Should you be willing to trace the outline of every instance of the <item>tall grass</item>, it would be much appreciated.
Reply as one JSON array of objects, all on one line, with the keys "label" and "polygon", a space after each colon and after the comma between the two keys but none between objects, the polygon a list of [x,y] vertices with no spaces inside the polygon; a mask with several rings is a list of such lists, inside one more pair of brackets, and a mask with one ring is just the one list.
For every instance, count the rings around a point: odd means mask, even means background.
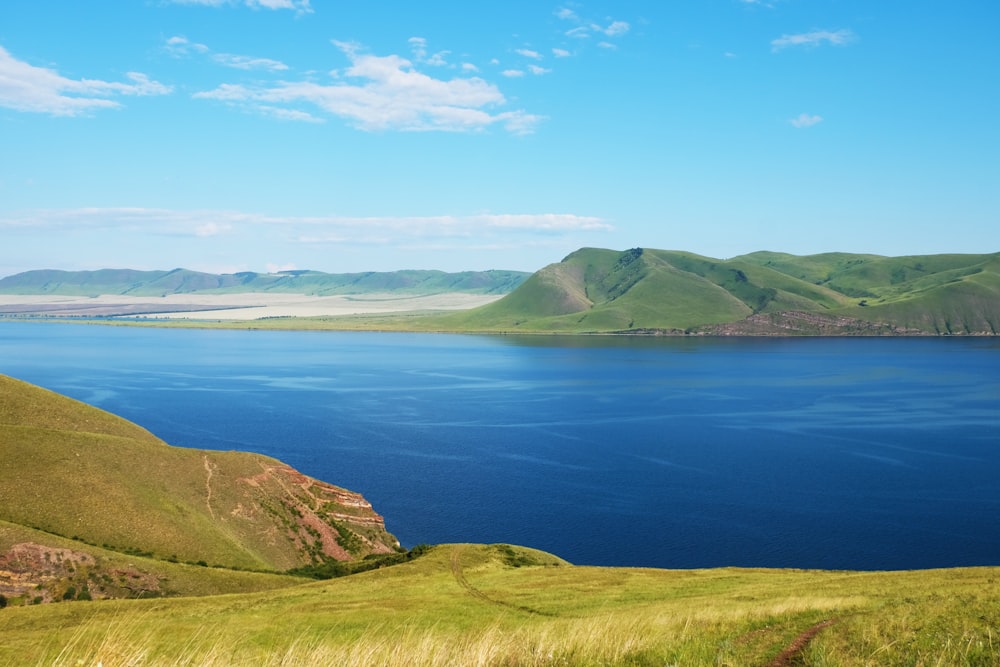
[{"label": "tall grass", "polygon": [[[508,549],[473,545],[440,546],[412,562],[349,577],[254,594],[163,600],[110,601],[14,607],[0,611],[0,664],[66,667],[284,666],[324,665],[447,666],[666,665],[743,667],[768,664],[810,630],[821,627],[797,655],[795,664],[829,667],[953,665],[975,667],[1000,665],[1000,568],[975,568],[913,572],[837,572],[728,569],[683,571],[579,567],[557,564],[514,567],[504,561]],[[536,552],[523,555],[542,562]]]}]

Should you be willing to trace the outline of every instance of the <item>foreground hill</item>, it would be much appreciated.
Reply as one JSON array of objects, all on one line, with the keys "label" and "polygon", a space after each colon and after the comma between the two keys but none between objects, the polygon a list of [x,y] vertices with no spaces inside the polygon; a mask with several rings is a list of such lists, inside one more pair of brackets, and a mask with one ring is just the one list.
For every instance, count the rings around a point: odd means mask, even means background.
[{"label": "foreground hill", "polygon": [[532,275],[516,291],[485,307],[437,318],[435,322],[444,329],[511,331],[739,334],[997,334],[1000,330],[1000,254],[891,257],[837,253],[802,257],[764,251],[723,261],[684,252],[635,248],[627,251],[582,249]]},{"label": "foreground hill", "polygon": [[277,292],[323,296],[331,295],[393,292],[407,294],[432,294],[444,292],[460,292],[480,294],[504,294],[516,288],[530,274],[516,271],[472,271],[453,273],[429,270],[414,270],[333,274],[314,271],[287,271],[276,273],[243,272],[231,274],[213,274],[181,269],[166,271],[143,271],[124,269],[106,269],[94,271],[35,270],[0,278],[0,294],[83,296],[117,295],[162,297],[173,294],[207,293],[214,294],[257,293]]},{"label": "foreground hill", "polygon": [[1000,665],[997,624],[1000,619],[1000,568],[976,568],[915,572],[839,572],[724,569],[679,571],[571,566],[547,554],[514,546],[442,545],[408,563],[338,579],[260,593],[183,599],[118,601],[19,607],[0,610],[0,664],[31,664],[252,666],[375,665],[416,667],[436,665],[528,665],[731,666]]},{"label": "foreground hill", "polygon": [[[383,520],[361,495],[309,478],[277,460],[256,454],[195,450],[168,446],[140,427],[98,409],[8,377],[0,376],[0,587],[19,578],[14,573],[37,585],[45,600],[57,592],[43,586],[113,555],[129,554],[155,560],[277,572],[311,564],[358,559],[370,554],[389,554],[398,550],[398,542],[386,532]],[[119,580],[90,581],[93,592],[115,597],[123,593]],[[44,581],[32,578],[31,562],[67,565],[42,572]],[[133,588],[163,594],[159,581],[141,585],[137,569]]]}]

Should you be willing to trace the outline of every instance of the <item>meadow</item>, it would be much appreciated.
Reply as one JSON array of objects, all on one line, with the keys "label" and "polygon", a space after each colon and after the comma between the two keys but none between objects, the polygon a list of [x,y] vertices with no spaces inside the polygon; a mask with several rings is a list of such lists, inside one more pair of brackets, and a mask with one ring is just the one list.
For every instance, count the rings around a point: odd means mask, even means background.
[{"label": "meadow", "polygon": [[1000,659],[998,567],[910,572],[844,572],[745,569],[677,570],[577,567],[543,553],[516,546],[440,545],[412,562],[348,577],[257,593],[196,598],[65,603],[4,609],[0,614],[0,663],[55,666],[194,665],[508,665],[815,665],[820,666],[905,665],[996,665]]}]

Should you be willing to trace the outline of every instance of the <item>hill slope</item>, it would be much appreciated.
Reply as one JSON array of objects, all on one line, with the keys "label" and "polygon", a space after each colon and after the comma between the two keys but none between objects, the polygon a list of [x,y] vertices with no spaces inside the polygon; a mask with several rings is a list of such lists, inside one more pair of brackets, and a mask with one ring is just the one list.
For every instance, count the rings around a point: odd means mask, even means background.
[{"label": "hill slope", "polygon": [[720,260],[684,252],[636,248],[623,252],[599,249],[582,249],[532,275],[514,292],[491,304],[472,310],[435,318],[441,328],[514,331],[751,334],[995,334],[1000,333],[1000,253],[980,255],[937,255],[894,258],[840,253],[802,257],[764,252]]},{"label": "hill slope", "polygon": [[277,292],[323,296],[330,295],[394,292],[413,294],[432,294],[444,292],[463,292],[481,294],[505,294],[517,287],[530,274],[516,271],[473,271],[454,273],[426,270],[332,274],[315,271],[289,271],[271,274],[248,272],[229,274],[212,274],[180,269],[168,271],[148,271],[104,269],[96,271],[35,270],[0,278],[0,294],[84,296],[115,295],[144,296],[161,296],[199,292],[216,294]]},{"label": "hill slope", "polygon": [[249,569],[282,570],[321,561],[357,559],[371,553],[392,553],[398,546],[380,517],[360,495],[307,477],[277,460],[255,454],[184,449],[168,446],[140,427],[98,409],[8,377],[0,376],[0,521],[123,553],[142,554],[163,559]]},{"label": "hill slope", "polygon": [[572,566],[541,552],[505,545],[458,545],[440,545],[413,562],[344,578],[256,594],[207,598],[116,602],[87,605],[67,604],[0,609],[0,664],[23,664],[23,656],[34,656],[36,664],[173,665],[234,666],[374,665],[552,665],[708,666],[713,665],[996,665],[1000,659],[1000,644],[995,637],[1000,604],[997,567],[917,572],[837,572],[724,569],[679,571]]}]

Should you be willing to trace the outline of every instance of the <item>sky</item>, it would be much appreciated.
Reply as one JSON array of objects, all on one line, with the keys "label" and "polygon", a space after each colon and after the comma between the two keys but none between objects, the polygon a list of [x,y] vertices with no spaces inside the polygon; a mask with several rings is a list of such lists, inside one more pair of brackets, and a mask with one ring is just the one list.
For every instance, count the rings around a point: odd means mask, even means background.
[{"label": "sky", "polygon": [[759,250],[806,254],[836,251],[898,255],[1000,252],[1000,3],[989,0],[499,0],[456,1],[344,0],[4,0],[0,5],[0,277],[31,269],[184,268],[218,273],[307,269],[326,271],[539,269],[581,247],[675,249],[722,259]]}]

